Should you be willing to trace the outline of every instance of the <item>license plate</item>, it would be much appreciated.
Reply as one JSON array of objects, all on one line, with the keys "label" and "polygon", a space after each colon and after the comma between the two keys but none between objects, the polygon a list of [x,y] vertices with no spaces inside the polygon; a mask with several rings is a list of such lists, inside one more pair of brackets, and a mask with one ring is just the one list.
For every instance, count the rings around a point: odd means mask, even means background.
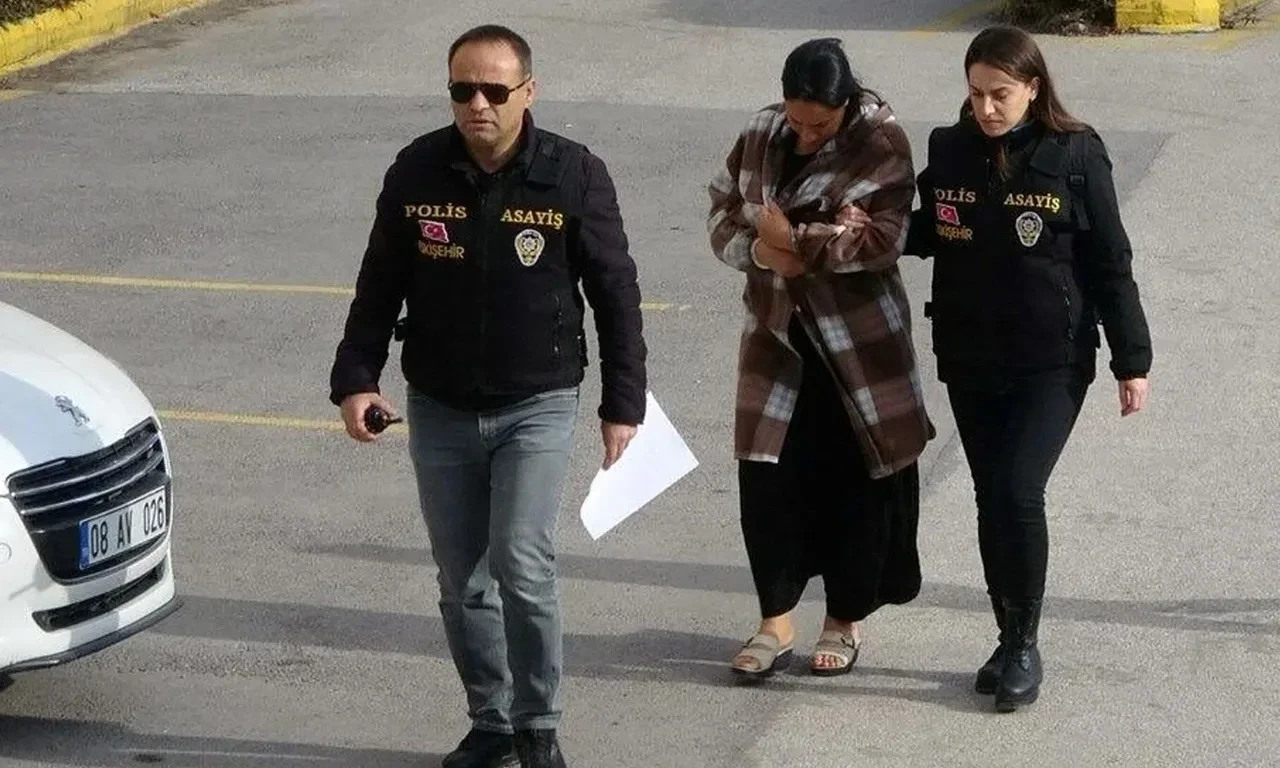
[{"label": "license plate", "polygon": [[166,489],[160,489],[121,507],[79,522],[80,546],[79,568],[83,570],[101,562],[142,546],[162,536],[169,526]]}]

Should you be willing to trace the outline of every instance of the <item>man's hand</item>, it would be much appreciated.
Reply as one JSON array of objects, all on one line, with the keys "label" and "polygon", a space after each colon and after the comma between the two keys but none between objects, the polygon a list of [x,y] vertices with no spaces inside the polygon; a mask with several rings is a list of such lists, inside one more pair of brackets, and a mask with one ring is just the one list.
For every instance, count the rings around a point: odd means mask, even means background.
[{"label": "man's hand", "polygon": [[776,248],[760,240],[755,243],[755,256],[764,267],[785,278],[797,277],[805,272],[805,266],[798,256],[790,251]]},{"label": "man's hand", "polygon": [[1124,417],[1141,411],[1145,406],[1149,392],[1149,381],[1145,378],[1135,378],[1118,381],[1121,416]]},{"label": "man's hand", "polygon": [[378,393],[357,393],[345,397],[341,404],[341,414],[348,434],[354,439],[361,442],[373,442],[379,437],[367,429],[364,423],[364,418],[366,410],[373,405],[377,405],[392,416],[398,415],[392,405]]},{"label": "man's hand", "polygon": [[605,452],[605,456],[603,464],[603,469],[607,470],[620,459],[630,442],[635,436],[638,430],[636,426],[620,424],[602,421],[601,429]]},{"label": "man's hand", "polygon": [[792,240],[792,230],[790,222],[785,213],[774,203],[771,201],[765,205],[758,219],[756,230],[759,238],[765,243],[777,249],[791,251],[793,247]]}]

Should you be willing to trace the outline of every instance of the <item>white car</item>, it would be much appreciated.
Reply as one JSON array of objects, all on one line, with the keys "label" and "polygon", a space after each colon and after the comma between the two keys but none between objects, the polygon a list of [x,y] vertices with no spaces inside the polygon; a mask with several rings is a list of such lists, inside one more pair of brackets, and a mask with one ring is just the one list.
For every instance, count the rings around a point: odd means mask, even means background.
[{"label": "white car", "polygon": [[0,684],[12,673],[48,668],[99,651],[154,625],[179,607],[170,557],[173,506],[170,456],[158,417],[145,395],[117,365],[62,329],[0,301]]}]

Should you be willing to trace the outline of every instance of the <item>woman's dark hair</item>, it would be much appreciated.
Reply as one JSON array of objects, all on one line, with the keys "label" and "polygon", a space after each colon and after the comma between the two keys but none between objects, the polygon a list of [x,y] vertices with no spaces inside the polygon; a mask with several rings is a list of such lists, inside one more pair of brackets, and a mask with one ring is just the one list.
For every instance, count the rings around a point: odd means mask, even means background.
[{"label": "woman's dark hair", "polygon": [[863,88],[854,76],[848,59],[843,50],[841,41],[836,38],[821,38],[807,41],[794,49],[785,60],[782,76],[783,95],[785,100],[800,100],[818,103],[833,109],[851,104],[855,113],[863,95]]},{"label": "woman's dark hair", "polygon": [[[1005,25],[997,25],[985,29],[976,36],[969,46],[964,61],[966,78],[973,64],[983,64],[1000,70],[1020,82],[1027,83],[1039,78],[1038,97],[1030,103],[1029,115],[1049,130],[1058,133],[1080,132],[1087,129],[1086,125],[1071,115],[1061,103],[1043,55],[1031,35],[1019,28]],[[972,105],[967,99],[962,109],[962,115],[972,115]]]}]

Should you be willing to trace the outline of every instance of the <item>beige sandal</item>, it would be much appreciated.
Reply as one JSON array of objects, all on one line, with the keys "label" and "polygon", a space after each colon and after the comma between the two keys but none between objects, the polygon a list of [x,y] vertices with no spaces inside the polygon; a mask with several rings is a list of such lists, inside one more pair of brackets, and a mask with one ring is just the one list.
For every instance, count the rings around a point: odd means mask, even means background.
[{"label": "beige sandal", "polygon": [[[843,675],[849,673],[853,667],[858,657],[861,644],[860,639],[837,630],[824,630],[815,645],[810,670],[813,675],[823,677]],[[841,665],[833,667],[820,667],[816,665],[817,656],[829,656],[840,660]]]},{"label": "beige sandal", "polygon": [[[735,656],[731,669],[734,674],[749,678],[763,678],[771,676],[777,671],[789,665],[793,654],[793,645],[782,646],[780,640],[772,635],[761,633],[752,637]],[[754,667],[741,665],[753,661]]]}]

